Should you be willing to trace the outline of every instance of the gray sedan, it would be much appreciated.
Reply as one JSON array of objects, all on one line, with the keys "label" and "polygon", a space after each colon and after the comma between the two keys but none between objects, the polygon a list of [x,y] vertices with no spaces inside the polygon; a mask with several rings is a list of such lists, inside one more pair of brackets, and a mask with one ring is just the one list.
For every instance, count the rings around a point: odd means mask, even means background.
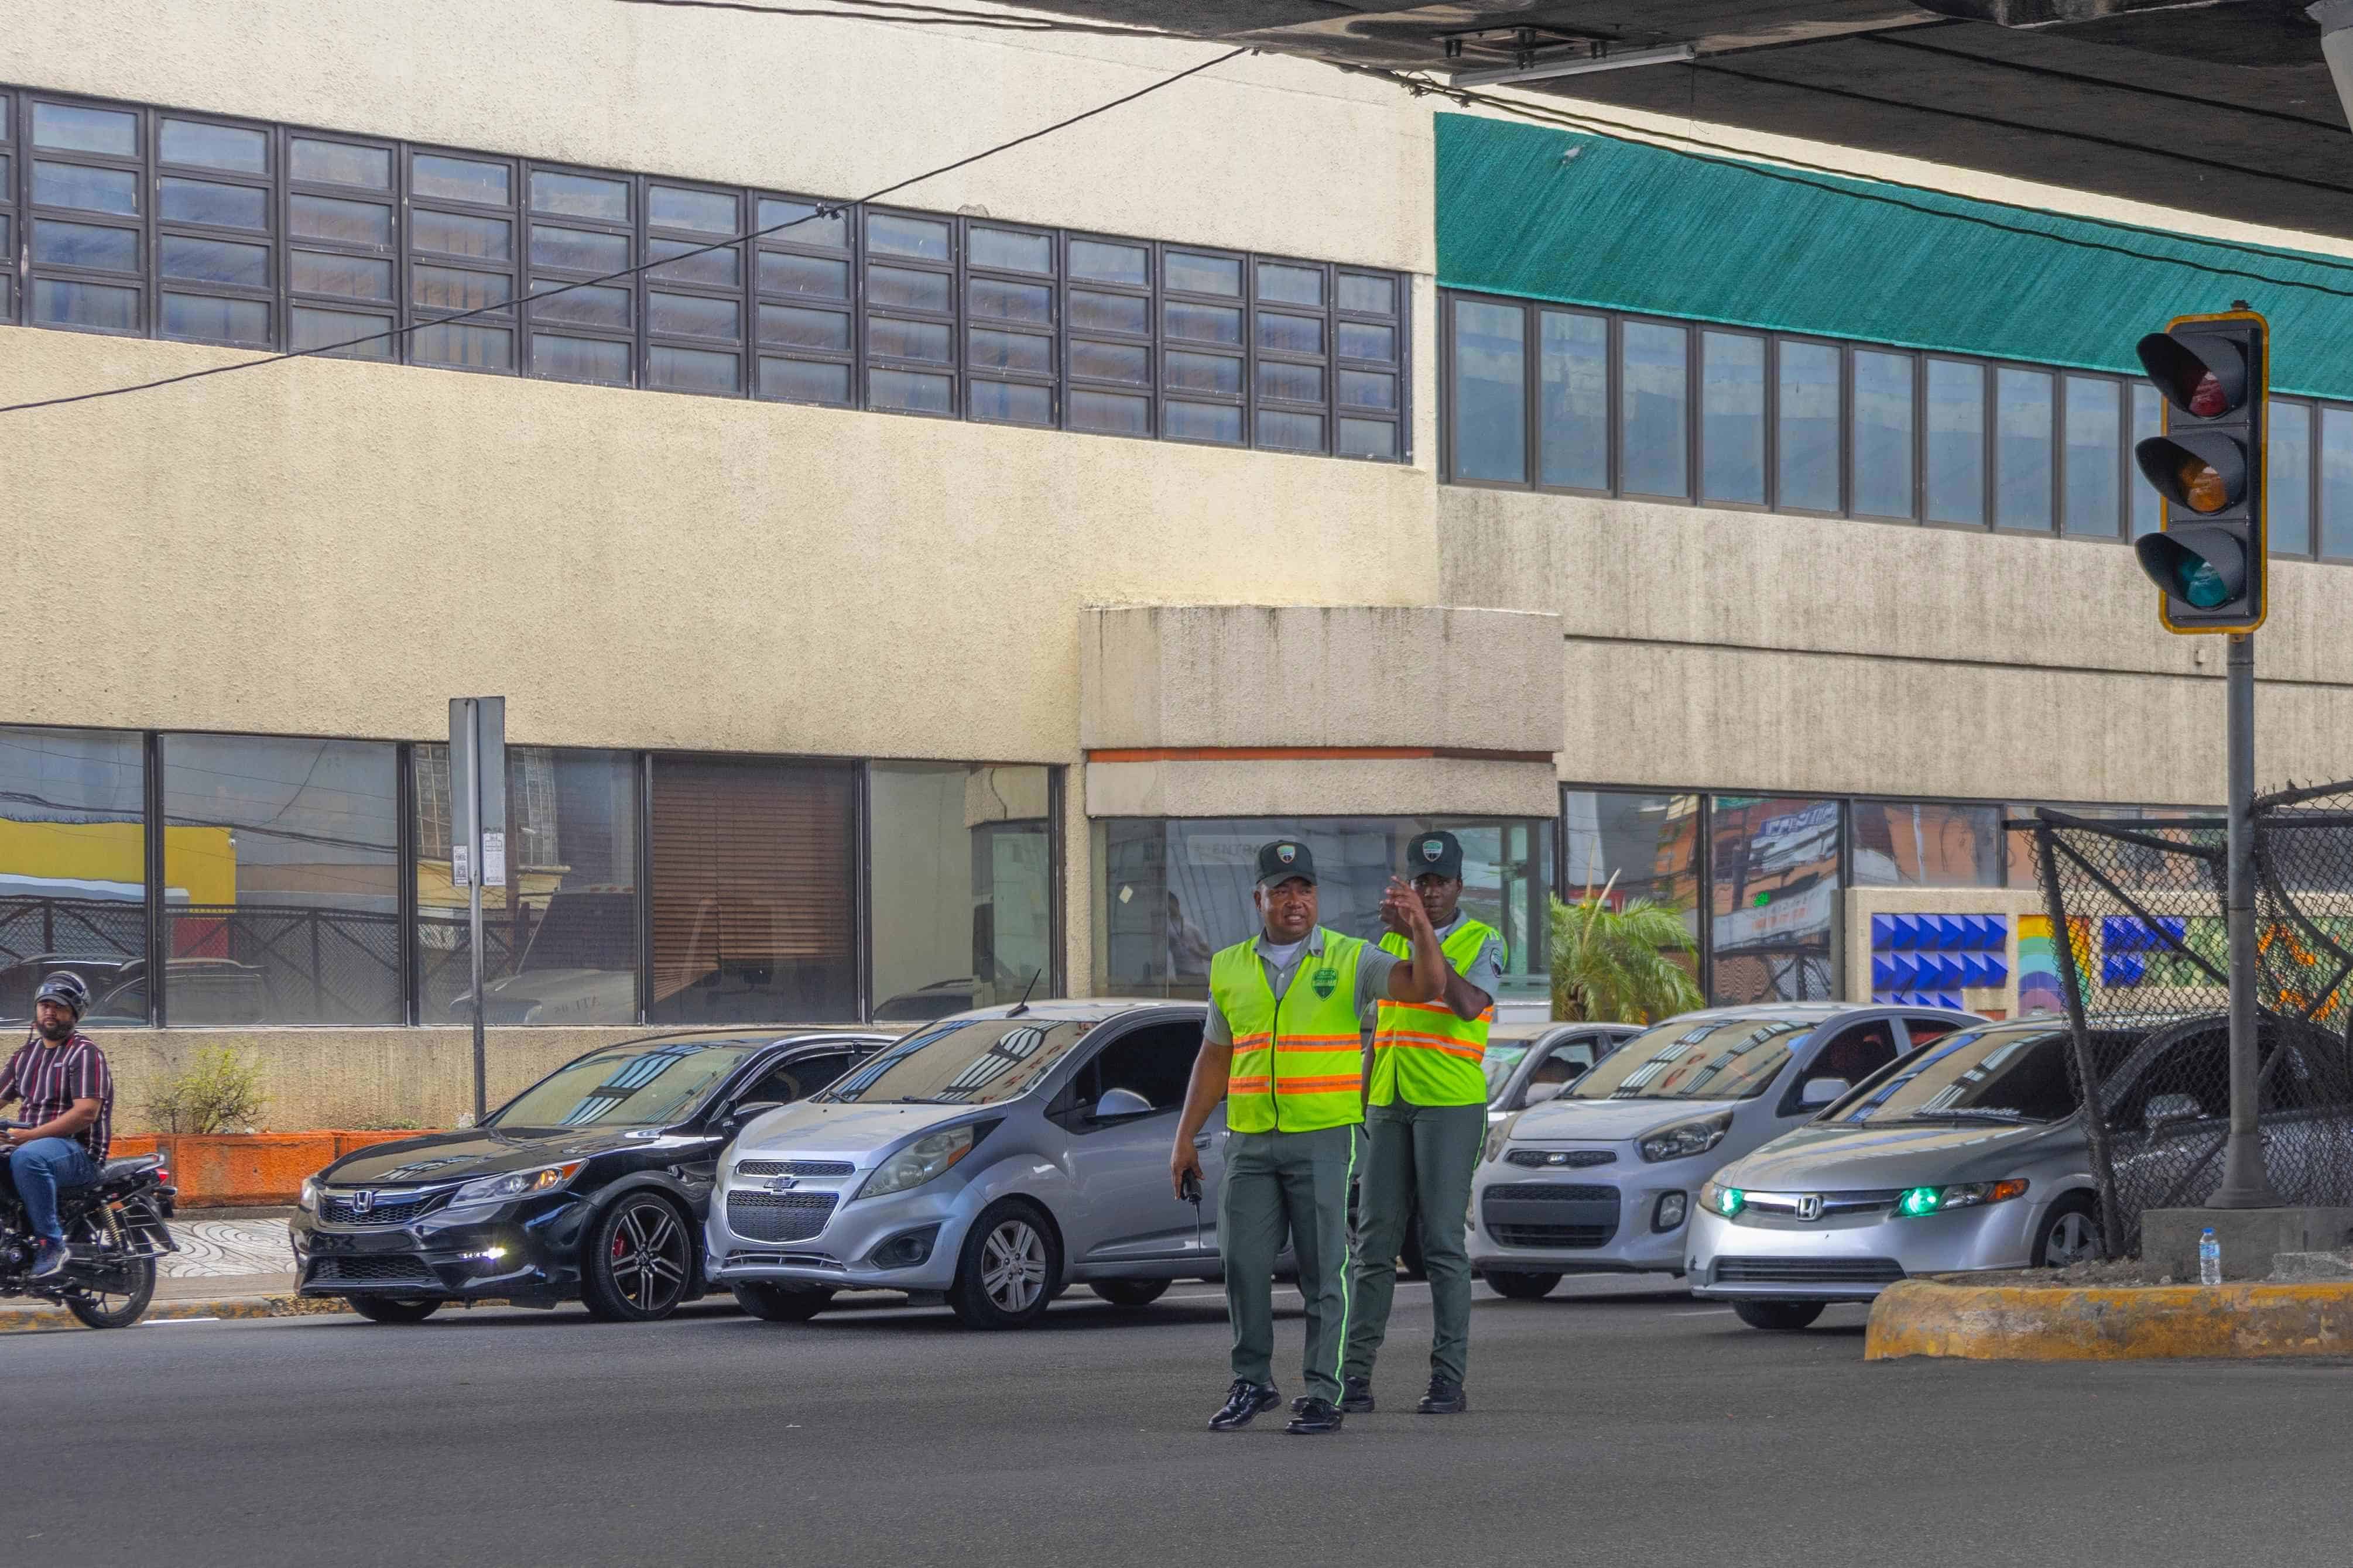
[{"label": "gray sedan", "polygon": [[1219,1278],[1216,1220],[1222,1166],[1222,1110],[1199,1135],[1205,1191],[1198,1209],[1171,1194],[1169,1144],[1204,1026],[1202,1005],[1150,1001],[1056,1002],[972,1011],[924,1026],[811,1099],[760,1117],[723,1154],[706,1228],[705,1273],[757,1317],[797,1321],[816,1314],[839,1289],[879,1289],[939,1295],[966,1324],[997,1329],[1033,1325],[1069,1282],[1082,1282],[1114,1305],[1145,1306],[1177,1279]]},{"label": "gray sedan", "polygon": [[[1746,1323],[1763,1329],[1803,1329],[1831,1301],[1865,1301],[1906,1275],[2065,1265],[2098,1255],[2101,1231],[2083,1112],[2069,1073],[2069,1035],[2061,1021],[2046,1016],[1991,1025],[1949,1036],[1878,1076],[1820,1118],[1720,1170],[1703,1192],[1685,1262],[1697,1296],[1730,1300]],[[2125,1165],[2156,1144],[2194,1140],[2218,1147],[2227,1107],[2214,1088],[2224,1081],[2222,1028],[2209,1020],[2154,1032],[2100,1032],[2094,1039],[2107,1078],[2103,1094]],[[2199,1087],[2211,1104],[2180,1090]]]}]

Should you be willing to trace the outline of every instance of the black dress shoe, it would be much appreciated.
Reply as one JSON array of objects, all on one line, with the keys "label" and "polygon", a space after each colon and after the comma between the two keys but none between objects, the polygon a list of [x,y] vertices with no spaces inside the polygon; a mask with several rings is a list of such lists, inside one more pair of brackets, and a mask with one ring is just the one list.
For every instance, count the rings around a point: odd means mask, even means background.
[{"label": "black dress shoe", "polygon": [[[1337,1408],[1347,1414],[1372,1414],[1376,1408],[1369,1376],[1348,1376],[1343,1378],[1343,1394]],[[1302,1413],[1314,1396],[1303,1394],[1293,1399],[1291,1407],[1294,1415]]]},{"label": "black dress shoe", "polygon": [[1288,1435],[1321,1435],[1338,1431],[1342,1427],[1344,1417],[1338,1406],[1322,1397],[1308,1397],[1285,1429]]},{"label": "black dress shoe", "polygon": [[1460,1414],[1467,1411],[1467,1398],[1462,1385],[1442,1377],[1432,1376],[1427,1394],[1417,1404],[1417,1414]]},{"label": "black dress shoe", "polygon": [[1257,1384],[1243,1379],[1236,1379],[1230,1386],[1226,1403],[1210,1419],[1208,1424],[1210,1430],[1224,1431],[1237,1430],[1248,1425],[1260,1414],[1275,1407],[1281,1403],[1279,1389],[1271,1384]]}]

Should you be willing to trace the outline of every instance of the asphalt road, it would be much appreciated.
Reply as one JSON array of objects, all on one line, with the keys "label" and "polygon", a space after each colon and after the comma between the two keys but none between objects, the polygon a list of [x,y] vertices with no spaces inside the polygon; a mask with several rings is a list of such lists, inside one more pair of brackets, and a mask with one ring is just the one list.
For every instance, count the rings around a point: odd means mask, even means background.
[{"label": "asphalt road", "polygon": [[[1289,1438],[1271,1416],[1240,1435],[1202,1429],[1226,1384],[1224,1313],[1210,1287],[1185,1285],[1151,1309],[1123,1312],[1075,1289],[1029,1334],[975,1335],[935,1309],[840,1310],[805,1325],[765,1324],[708,1305],[648,1328],[596,1326],[576,1313],[454,1312],[409,1329],[326,1317],[0,1338],[0,1563],[140,1565],[610,1564],[1117,1564],[1230,1560],[1287,1563],[1692,1563],[1834,1565],[2333,1563],[2346,1560],[2353,1364],[2032,1366],[1862,1363],[1860,1310],[1841,1308],[1803,1335],[1747,1331],[1729,1313],[1632,1280],[1570,1280],[1544,1303],[1479,1300],[1467,1417],[1418,1417],[1428,1295],[1407,1286],[1376,1390],[1385,1408],[1329,1438]],[[1296,1393],[1296,1298],[1277,1338],[1281,1381]]]}]

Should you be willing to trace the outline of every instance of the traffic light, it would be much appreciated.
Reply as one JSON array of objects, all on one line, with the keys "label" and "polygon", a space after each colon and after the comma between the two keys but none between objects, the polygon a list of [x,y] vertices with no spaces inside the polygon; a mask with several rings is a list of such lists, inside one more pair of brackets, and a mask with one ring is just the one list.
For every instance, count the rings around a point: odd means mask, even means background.
[{"label": "traffic light", "polygon": [[2159,615],[2167,629],[2179,633],[2251,632],[2263,623],[2266,611],[2265,462],[2268,323],[2256,312],[2240,310],[2220,314],[2175,318],[2165,331],[2146,335],[2137,344],[2137,355],[2166,404],[2165,434],[2139,441],[2134,454],[2142,474],[2165,500],[2163,531],[2138,538],[2135,548],[2143,569],[2163,592]]}]

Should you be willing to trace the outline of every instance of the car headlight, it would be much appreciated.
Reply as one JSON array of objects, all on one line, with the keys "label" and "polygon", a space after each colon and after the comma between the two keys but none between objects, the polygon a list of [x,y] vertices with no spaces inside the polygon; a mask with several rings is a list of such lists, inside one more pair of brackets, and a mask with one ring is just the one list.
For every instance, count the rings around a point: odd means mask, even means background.
[{"label": "car headlight", "polygon": [[1921,1217],[1952,1208],[1977,1206],[2010,1200],[2025,1194],[2030,1184],[2024,1178],[2010,1178],[1991,1182],[1907,1188],[1895,1202],[1894,1212],[1897,1217]]},{"label": "car headlight", "polygon": [[448,1205],[454,1208],[506,1202],[522,1197],[556,1191],[568,1184],[586,1165],[586,1160],[566,1163],[470,1181],[459,1188]]},{"label": "car headlight", "polygon": [[1493,1162],[1500,1158],[1510,1139],[1511,1131],[1515,1120],[1515,1113],[1508,1113],[1504,1119],[1492,1122],[1486,1135],[1483,1157],[1486,1162]]},{"label": "car headlight", "polygon": [[1643,1161],[1655,1163],[1688,1157],[1710,1151],[1725,1138],[1732,1125],[1732,1113],[1725,1112],[1665,1126],[1641,1138],[1637,1147]]},{"label": "car headlight", "polygon": [[318,1208],[320,1187],[316,1176],[305,1177],[301,1185],[298,1197],[298,1208],[303,1212],[315,1214]]},{"label": "car headlight", "polygon": [[1726,1218],[1736,1217],[1745,1206],[1746,1195],[1744,1190],[1712,1180],[1703,1185],[1700,1195],[1701,1207]]},{"label": "car headlight", "polygon": [[944,1173],[969,1152],[987,1127],[968,1124],[927,1134],[884,1162],[861,1184],[852,1201],[902,1192],[924,1184]]}]

